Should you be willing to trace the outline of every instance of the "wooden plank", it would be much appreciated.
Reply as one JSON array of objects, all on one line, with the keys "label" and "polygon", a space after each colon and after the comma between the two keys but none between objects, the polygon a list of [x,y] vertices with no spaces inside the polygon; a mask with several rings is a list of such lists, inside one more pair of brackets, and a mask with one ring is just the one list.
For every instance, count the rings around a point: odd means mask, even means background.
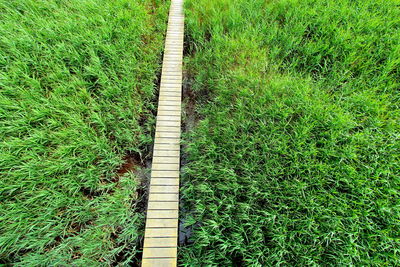
[{"label": "wooden plank", "polygon": [[177,228],[178,224],[178,219],[173,218],[163,219],[155,219],[147,218],[146,221],[146,227],[149,228]]},{"label": "wooden plank", "polygon": [[170,138],[180,138],[180,132],[173,132],[157,131],[157,129],[155,135],[157,139],[157,137]]},{"label": "wooden plank", "polygon": [[179,171],[180,164],[178,163],[180,162],[172,163],[168,163],[162,162],[160,163],[153,163],[152,167],[152,171],[156,171],[156,170],[160,171],[162,170],[166,170],[173,171],[171,170]]},{"label": "wooden plank", "polygon": [[154,259],[157,258],[176,258],[177,252],[177,247],[168,248],[145,248],[143,252],[143,259],[150,258]]},{"label": "wooden plank", "polygon": [[[148,205],[148,209],[159,209],[163,210],[178,209],[179,207],[179,202],[166,202],[161,204],[160,202],[149,202]],[[158,186],[153,186],[153,188],[158,188]],[[161,187],[160,185],[159,187]]]},{"label": "wooden plank", "polygon": [[[149,196],[148,201],[165,201],[169,202],[174,201],[178,201],[179,199],[179,195],[176,193],[150,193]],[[169,218],[177,218],[177,216],[173,217],[166,217]]]},{"label": "wooden plank", "polygon": [[182,88],[183,87],[179,84],[167,83],[161,83],[160,88],[161,92],[165,91],[166,92],[170,92],[172,91],[176,93],[179,92],[181,92]]},{"label": "wooden plank", "polygon": [[162,114],[164,115],[159,114],[157,117],[157,120],[156,127],[160,126],[161,127],[180,127],[181,120],[180,116],[176,116],[169,114],[169,112],[166,114]]},{"label": "wooden plank", "polygon": [[169,158],[161,157],[153,156],[153,164],[158,164],[162,163],[160,164],[173,163],[180,164],[180,158],[178,157],[167,157]]},{"label": "wooden plank", "polygon": [[157,186],[153,185],[151,188],[150,194],[151,193],[179,193],[179,186],[169,186],[165,185],[161,186]]},{"label": "wooden plank", "polygon": [[168,238],[172,237],[177,238],[178,236],[178,229],[172,228],[146,228],[145,231],[145,243],[147,238]]},{"label": "wooden plank", "polygon": [[175,146],[175,149],[173,150],[176,150],[180,148],[180,139],[174,138],[166,138],[160,137],[156,139],[154,144],[156,147],[157,145],[156,150],[161,150],[159,149],[163,147],[158,147],[162,145],[167,146],[165,145],[171,146]]},{"label": "wooden plank", "polygon": [[150,186],[155,185],[172,185],[179,186],[179,179],[169,179],[156,177],[152,177],[154,178],[151,178]]},{"label": "wooden plank", "polygon": [[142,266],[147,267],[171,267],[177,265],[177,247],[178,227],[179,205],[179,180],[180,158],[181,115],[182,79],[182,64],[184,31],[183,0],[171,0],[162,69],[154,145],[153,152],[153,159],[148,200],[145,235],[143,253]]},{"label": "wooden plank", "polygon": [[152,178],[174,178],[178,179],[179,177],[179,170],[152,170],[151,175]]},{"label": "wooden plank", "polygon": [[163,210],[159,209],[155,209],[151,210],[148,210],[147,213],[147,218],[152,219],[164,218],[166,219],[177,218],[178,216],[178,210],[176,209],[167,209]]},{"label": "wooden plank", "polygon": [[180,156],[180,151],[168,151],[160,150],[157,150],[153,151],[153,156],[158,157],[175,157],[179,158]]},{"label": "wooden plank", "polygon": [[[175,98],[175,101],[181,99],[181,94],[178,92],[164,92],[158,96],[161,98],[163,98],[163,100],[172,100],[172,98]],[[167,114],[160,114],[163,112],[161,112],[157,114],[161,116],[164,115],[172,115],[177,117],[181,117],[180,114],[180,112],[175,112],[177,113],[172,114],[168,112]]]},{"label": "wooden plank", "polygon": [[143,248],[144,246],[144,248],[153,247],[151,248],[158,247],[176,247],[177,242],[177,238],[171,237],[164,238],[166,237],[162,238],[149,238],[145,240]]},{"label": "wooden plank", "polygon": [[154,259],[145,258],[142,262],[142,266],[150,266],[165,267],[176,266],[177,264],[177,259],[175,258],[160,258]]},{"label": "wooden plank", "polygon": [[179,101],[181,100],[181,96],[179,95],[160,95],[159,98],[160,101]]},{"label": "wooden plank", "polygon": [[174,106],[164,105],[160,105],[158,109],[162,111],[181,111],[181,107],[179,106]]}]

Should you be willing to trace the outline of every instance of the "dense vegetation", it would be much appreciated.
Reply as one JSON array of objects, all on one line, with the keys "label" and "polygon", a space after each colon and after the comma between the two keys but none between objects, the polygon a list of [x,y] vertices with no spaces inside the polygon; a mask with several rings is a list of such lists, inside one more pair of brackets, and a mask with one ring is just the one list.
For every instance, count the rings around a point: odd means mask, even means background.
[{"label": "dense vegetation", "polygon": [[140,148],[152,140],[148,130],[154,121],[152,113],[155,89],[154,82],[159,68],[168,7],[167,2],[160,0],[145,1],[108,0],[0,0],[0,220],[0,263],[33,266],[59,265],[64,266],[93,266],[132,262],[139,248],[135,243],[143,226],[143,215],[134,212],[137,183],[133,174],[118,175],[117,171],[123,163],[126,153],[141,153]]},{"label": "dense vegetation", "polygon": [[366,0],[362,1],[344,0],[303,1],[291,0],[186,0],[188,51],[192,53],[186,64],[200,120],[195,129],[186,138],[189,163],[186,168],[184,178],[183,198],[190,213],[184,218],[187,225],[194,227],[193,244],[181,249],[181,263],[186,266],[268,266],[273,265],[400,266],[400,191],[399,152],[400,26],[400,9],[396,1]]}]

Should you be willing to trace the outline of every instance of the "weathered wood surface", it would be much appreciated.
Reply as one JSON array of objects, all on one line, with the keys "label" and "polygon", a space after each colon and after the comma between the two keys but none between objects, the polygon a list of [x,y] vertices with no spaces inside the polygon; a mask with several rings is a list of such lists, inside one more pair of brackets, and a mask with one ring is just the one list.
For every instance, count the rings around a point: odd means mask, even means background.
[{"label": "weathered wood surface", "polygon": [[183,0],[171,0],[169,17],[162,70],[155,137],[154,143],[153,158],[146,221],[145,237],[144,242],[142,264],[143,267],[155,266],[159,267],[168,266],[177,266],[177,249],[178,227],[179,199],[180,142],[181,126],[181,104],[182,82],[182,67],[184,28]]}]

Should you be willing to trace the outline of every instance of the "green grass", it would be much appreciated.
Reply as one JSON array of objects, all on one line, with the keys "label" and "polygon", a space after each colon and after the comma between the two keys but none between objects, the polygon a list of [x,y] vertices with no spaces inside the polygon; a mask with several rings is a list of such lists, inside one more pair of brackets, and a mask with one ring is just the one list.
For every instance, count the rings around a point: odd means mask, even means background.
[{"label": "green grass", "polygon": [[143,214],[135,212],[137,182],[134,174],[130,172],[118,178],[117,171],[124,162],[124,156],[129,153],[142,153],[141,149],[150,142],[154,119],[152,113],[155,96],[155,79],[159,69],[168,7],[166,1],[89,0],[0,0],[0,220],[0,263],[21,266],[39,266],[56,265],[91,266],[134,263],[138,252],[137,242],[142,234]]},{"label": "green grass", "polygon": [[186,61],[192,89],[198,97],[196,108],[200,120],[195,129],[186,136],[188,163],[185,169],[182,197],[189,212],[183,216],[187,225],[194,227],[193,244],[182,248],[180,254],[180,263],[185,266],[300,266],[309,265],[344,266],[400,266],[400,142],[399,138],[400,40],[400,2],[372,0],[362,1],[230,0],[186,0],[187,40],[191,55]]}]

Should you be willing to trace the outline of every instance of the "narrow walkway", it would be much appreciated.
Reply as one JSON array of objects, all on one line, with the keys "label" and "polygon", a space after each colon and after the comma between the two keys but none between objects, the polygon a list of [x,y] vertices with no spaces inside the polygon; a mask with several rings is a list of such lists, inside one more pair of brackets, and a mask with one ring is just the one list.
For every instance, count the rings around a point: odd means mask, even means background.
[{"label": "narrow walkway", "polygon": [[181,111],[182,71],[184,19],[183,10],[183,0],[171,0],[171,2],[163,63],[159,98],[151,177],[147,213],[142,264],[143,267],[154,266],[160,267],[177,265],[178,211],[179,213],[179,179],[180,157]]}]

